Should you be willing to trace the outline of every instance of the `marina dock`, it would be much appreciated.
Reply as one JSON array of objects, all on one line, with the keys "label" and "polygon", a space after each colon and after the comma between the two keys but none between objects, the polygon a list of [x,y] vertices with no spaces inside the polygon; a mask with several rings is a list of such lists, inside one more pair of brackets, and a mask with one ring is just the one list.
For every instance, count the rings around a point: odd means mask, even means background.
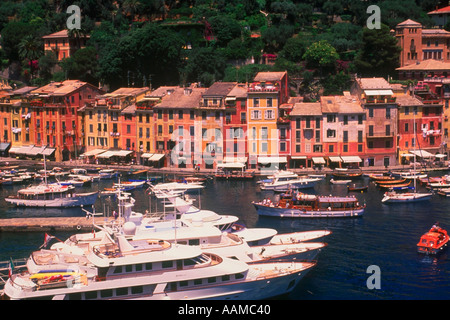
[{"label": "marina dock", "polygon": [[[92,218],[87,219],[86,217],[40,217],[38,218],[20,218],[0,219],[0,232],[44,232],[67,231],[79,231],[90,232],[93,228],[93,222]],[[99,224],[103,224],[105,218],[96,218],[95,222]],[[110,222],[115,219],[109,218]]]}]

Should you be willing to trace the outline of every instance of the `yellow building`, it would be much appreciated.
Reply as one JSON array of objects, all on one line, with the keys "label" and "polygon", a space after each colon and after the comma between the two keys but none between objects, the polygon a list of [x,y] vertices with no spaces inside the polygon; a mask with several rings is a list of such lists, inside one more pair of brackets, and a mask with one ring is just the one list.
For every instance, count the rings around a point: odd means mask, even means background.
[{"label": "yellow building", "polygon": [[247,106],[248,110],[247,115],[247,127],[249,162],[252,168],[256,168],[258,163],[264,166],[269,165],[273,163],[277,165],[288,162],[286,157],[280,157],[280,150],[279,146],[280,142],[279,129],[285,130],[285,136],[288,136],[289,121],[280,120],[283,115],[279,107],[288,100],[287,72],[260,72],[255,77],[253,82],[248,86]]}]

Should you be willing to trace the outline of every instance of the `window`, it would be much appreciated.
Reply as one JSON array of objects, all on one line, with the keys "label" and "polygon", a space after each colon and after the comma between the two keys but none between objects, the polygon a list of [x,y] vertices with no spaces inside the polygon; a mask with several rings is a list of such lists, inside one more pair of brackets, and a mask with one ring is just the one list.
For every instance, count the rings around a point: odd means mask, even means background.
[{"label": "window", "polygon": [[267,98],[267,107],[272,107],[273,105],[273,98]]},{"label": "window", "polygon": [[296,129],[300,129],[301,127],[301,119],[300,118],[296,118]]},{"label": "window", "polygon": [[262,142],[261,147],[261,152],[267,152],[268,150],[268,146],[267,142]]},{"label": "window", "polygon": [[173,110],[169,110],[169,120],[172,120],[173,118]]},{"label": "window", "polygon": [[259,98],[254,98],[253,101],[253,107],[259,107]]},{"label": "window", "polygon": [[343,142],[348,142],[348,131],[343,131]]},{"label": "window", "polygon": [[179,119],[183,119],[183,110],[179,110],[178,115]]},{"label": "window", "polygon": [[275,118],[274,111],[272,110],[269,110],[265,111],[265,118],[268,119],[273,119]]},{"label": "window", "polygon": [[261,139],[263,140],[267,140],[268,138],[268,131],[267,127],[262,127],[261,130]]},{"label": "window", "polygon": [[327,115],[327,122],[329,123],[336,122],[336,115],[332,114],[334,115]]},{"label": "window", "polygon": [[327,138],[335,138],[336,136],[336,130],[328,129],[327,130]]},{"label": "window", "polygon": [[362,143],[363,141],[363,131],[358,131],[358,143]]},{"label": "window", "polygon": [[280,142],[280,152],[285,152],[286,150],[286,143],[284,142]]},{"label": "window", "polygon": [[391,109],[390,108],[386,108],[386,119],[390,119],[391,117]]},{"label": "window", "polygon": [[343,119],[343,123],[344,125],[348,125],[348,116],[346,115],[344,115]]},{"label": "window", "polygon": [[374,111],[371,107],[369,110],[369,118],[373,118],[374,116]]},{"label": "window", "polygon": [[251,113],[251,119],[254,120],[260,120],[261,118],[261,112],[258,110],[253,110]]}]

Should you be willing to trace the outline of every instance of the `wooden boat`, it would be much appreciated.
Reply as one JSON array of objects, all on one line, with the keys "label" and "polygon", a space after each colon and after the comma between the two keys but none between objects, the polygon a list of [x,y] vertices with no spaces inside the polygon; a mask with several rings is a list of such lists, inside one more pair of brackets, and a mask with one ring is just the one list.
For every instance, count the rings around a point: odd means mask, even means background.
[{"label": "wooden boat", "polygon": [[332,174],[334,178],[339,179],[349,179],[358,178],[362,177],[362,173],[363,174],[361,170],[357,170],[341,169],[336,169]]},{"label": "wooden boat", "polygon": [[397,179],[381,181],[377,182],[379,186],[380,185],[395,185],[404,183],[408,180],[405,178],[401,178],[403,179]]},{"label": "wooden boat", "polygon": [[347,190],[350,192],[351,191],[362,192],[367,191],[368,187],[369,186],[357,186],[354,184],[351,186],[347,186]]},{"label": "wooden boat", "polygon": [[417,249],[419,253],[423,253],[429,255],[436,255],[440,253],[446,249],[449,241],[449,237],[447,231],[437,225],[433,225],[431,229],[426,233],[422,235],[417,245]]},{"label": "wooden boat", "polygon": [[408,187],[411,183],[411,181],[409,181],[407,182],[395,184],[378,184],[378,187],[382,189],[387,189],[397,187]]},{"label": "wooden boat", "polygon": [[299,192],[299,193],[291,195],[286,195],[281,197],[279,203],[273,203],[265,200],[257,202],[252,202],[259,215],[268,216],[272,216],[290,218],[326,218],[349,217],[358,217],[363,215],[365,210],[365,204],[361,205],[355,196],[339,197],[341,196],[323,196],[304,194]]}]

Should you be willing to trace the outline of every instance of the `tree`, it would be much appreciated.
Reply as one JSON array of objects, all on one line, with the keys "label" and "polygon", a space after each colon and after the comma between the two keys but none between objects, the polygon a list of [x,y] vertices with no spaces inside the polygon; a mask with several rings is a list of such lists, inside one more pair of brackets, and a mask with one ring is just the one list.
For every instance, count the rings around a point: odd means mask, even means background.
[{"label": "tree", "polygon": [[97,53],[94,47],[87,47],[76,51],[70,58],[64,59],[61,63],[62,70],[66,73],[66,77],[70,79],[77,79],[88,82],[93,83],[97,82],[98,80],[96,76],[98,68]]},{"label": "tree", "polygon": [[337,53],[335,48],[328,43],[328,41],[322,40],[324,41],[315,42],[310,45],[307,49],[303,57],[306,61],[308,66],[315,68],[331,68],[335,66],[336,61],[339,57],[338,53]]},{"label": "tree", "polygon": [[280,53],[280,56],[290,61],[295,62],[299,62],[301,61],[306,50],[306,43],[305,39],[304,39],[299,36],[295,36],[297,37],[292,37],[287,40],[283,48]]},{"label": "tree", "polygon": [[362,46],[355,59],[355,63],[358,73],[364,76],[383,76],[395,74],[395,70],[399,65],[399,57],[401,50],[397,43],[397,40],[390,33],[390,28],[382,23],[381,29],[372,29],[364,28],[362,39]]}]

